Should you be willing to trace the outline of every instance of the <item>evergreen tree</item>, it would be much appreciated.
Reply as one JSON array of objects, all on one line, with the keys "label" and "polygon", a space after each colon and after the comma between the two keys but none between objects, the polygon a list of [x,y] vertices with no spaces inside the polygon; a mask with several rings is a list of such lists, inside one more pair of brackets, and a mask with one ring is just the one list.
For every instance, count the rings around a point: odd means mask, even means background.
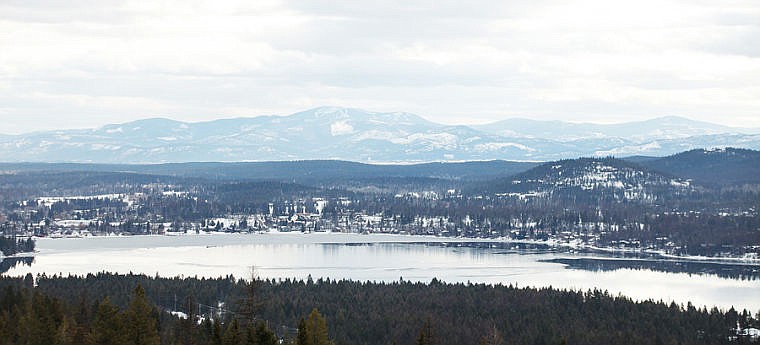
[{"label": "evergreen tree", "polygon": [[[194,345],[197,331],[199,327],[196,323],[196,316],[194,312],[195,308],[194,307],[195,302],[191,296],[188,296],[185,303],[185,309],[188,313],[186,319],[179,319],[179,328],[177,326],[175,338],[180,345]],[[205,325],[201,325],[202,328]]]},{"label": "evergreen tree", "polygon": [[316,308],[314,308],[307,318],[306,323],[306,328],[308,343],[303,345],[327,345],[331,344],[328,338],[327,326],[326,321]]},{"label": "evergreen tree", "polygon": [[217,318],[213,320],[211,338],[210,344],[215,345],[222,345],[222,327],[220,322]]},{"label": "evergreen tree", "polygon": [[504,340],[501,334],[494,324],[486,337],[485,335],[481,340],[481,344],[488,345],[504,345]]},{"label": "evergreen tree", "polygon": [[56,332],[56,326],[54,320],[54,316],[49,313],[48,306],[49,300],[39,292],[35,291],[26,309],[26,313],[22,317],[21,322],[22,328],[19,333],[20,340],[19,343],[24,344],[50,344],[54,343],[54,336]]},{"label": "evergreen tree", "polygon": [[115,306],[111,304],[107,296],[98,306],[91,325],[91,330],[86,339],[86,343],[90,345],[124,345],[128,344],[126,336],[123,317]]},{"label": "evergreen tree", "polygon": [[72,323],[70,327],[71,329],[69,333],[71,338],[77,340],[85,339],[90,332],[90,328],[92,315],[91,309],[87,305],[86,299],[82,297],[79,302],[78,306],[73,317]]},{"label": "evergreen tree", "polygon": [[76,322],[68,318],[64,317],[60,325],[56,334],[55,333],[54,345],[61,345],[78,344],[77,338],[75,338],[76,326]]},{"label": "evergreen tree", "polygon": [[246,345],[276,345],[279,343],[278,339],[272,330],[271,331],[263,321],[259,321],[256,325],[249,324],[247,328],[247,334]]},{"label": "evergreen tree", "polygon": [[310,345],[308,332],[306,326],[306,322],[304,318],[300,318],[297,328],[298,331],[296,340],[295,344],[298,345]]},{"label": "evergreen tree", "polygon": [[243,338],[240,331],[239,322],[234,318],[225,331],[222,337],[222,345],[244,345]]},{"label": "evergreen tree", "polygon": [[261,283],[258,279],[256,273],[255,268],[251,266],[250,273],[250,281],[245,281],[242,283],[245,289],[245,295],[240,304],[241,305],[240,309],[241,321],[243,322],[243,326],[250,324],[252,325],[256,319],[256,314],[263,304],[263,303],[259,301],[259,286]]},{"label": "evergreen tree", "polygon": [[434,345],[437,343],[435,342],[430,317],[425,322],[422,329],[421,329],[416,341],[416,345]]},{"label": "evergreen tree", "polygon": [[146,298],[144,289],[138,284],[134,291],[134,296],[125,313],[126,329],[126,333],[130,343],[134,345],[160,345],[160,340],[157,327],[157,321],[154,315],[154,311],[152,306]]}]

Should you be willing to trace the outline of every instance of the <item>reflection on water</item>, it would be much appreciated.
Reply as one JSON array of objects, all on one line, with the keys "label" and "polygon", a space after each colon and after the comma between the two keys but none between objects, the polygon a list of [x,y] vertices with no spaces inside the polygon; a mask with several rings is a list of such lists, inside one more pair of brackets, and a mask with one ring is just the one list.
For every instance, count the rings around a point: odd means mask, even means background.
[{"label": "reflection on water", "polygon": [[[339,251],[341,246],[356,247],[378,247],[387,252],[409,251],[420,251],[414,247],[449,248],[451,254],[466,254],[471,257],[499,255],[519,255],[564,254],[572,256],[580,255],[597,257],[588,257],[572,258],[564,257],[538,260],[542,262],[563,264],[568,269],[583,270],[597,272],[621,270],[621,269],[644,270],[672,273],[685,273],[691,275],[713,275],[723,278],[741,280],[760,280],[760,264],[739,263],[727,261],[723,262],[667,258],[657,253],[623,251],[615,252],[592,249],[561,247],[555,247],[544,244],[519,243],[477,242],[406,242],[390,244],[389,243],[337,243],[325,244],[325,253],[331,254]],[[466,248],[475,250],[457,250]]]},{"label": "reflection on water", "polygon": [[557,259],[541,260],[545,262],[560,263],[566,265],[571,269],[576,269],[592,271],[611,271],[623,269],[646,270],[674,273],[683,273],[699,275],[707,274],[725,278],[740,280],[756,280],[760,279],[760,266],[756,265],[690,261],[664,260],[637,260],[615,259],[587,258],[555,258]]},{"label": "reflection on water", "polygon": [[123,273],[133,272],[151,275],[213,277],[230,275],[249,278],[252,265],[260,278],[283,279],[325,278],[392,282],[400,279],[427,282],[434,278],[451,283],[482,283],[584,290],[599,289],[641,300],[651,299],[710,306],[760,309],[760,267],[756,265],[731,265],[672,260],[668,261],[651,254],[627,253],[608,253],[553,247],[541,244],[489,242],[468,242],[464,240],[430,239],[418,242],[408,236],[358,235],[347,234],[271,235],[190,236],[174,238],[137,236],[119,238],[39,239],[33,264],[30,258],[17,258],[16,263],[3,262],[5,274],[15,276],[43,274],[71,274],[82,275],[104,271]]},{"label": "reflection on water", "polygon": [[511,253],[528,254],[535,254],[553,252],[570,251],[566,249],[558,247],[554,247],[544,244],[504,242],[447,242],[443,241],[431,242],[417,241],[415,242],[395,242],[391,243],[379,242],[363,242],[341,243],[325,243],[322,245],[329,246],[368,247],[375,246],[398,245],[405,247],[412,246],[421,246],[445,248],[463,248],[486,249],[500,249],[503,251],[496,253],[507,254]]},{"label": "reflection on water", "polygon": [[0,274],[5,273],[14,268],[18,265],[22,265],[31,266],[34,261],[34,257],[12,257],[0,259]]}]

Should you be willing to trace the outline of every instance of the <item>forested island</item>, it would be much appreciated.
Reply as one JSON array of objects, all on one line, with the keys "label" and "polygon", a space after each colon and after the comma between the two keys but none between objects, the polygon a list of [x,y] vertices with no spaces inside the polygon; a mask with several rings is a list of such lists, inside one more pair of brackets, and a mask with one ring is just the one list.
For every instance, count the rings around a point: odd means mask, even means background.
[{"label": "forested island", "polygon": [[754,342],[760,313],[734,309],[724,310],[648,300],[636,302],[622,296],[613,296],[603,291],[575,291],[478,284],[448,284],[435,280],[428,283],[399,282],[385,283],[326,280],[242,280],[230,276],[213,279],[152,277],[141,275],[100,273],[81,277],[41,276],[0,279],[0,344],[279,344],[614,344],[741,344]]}]

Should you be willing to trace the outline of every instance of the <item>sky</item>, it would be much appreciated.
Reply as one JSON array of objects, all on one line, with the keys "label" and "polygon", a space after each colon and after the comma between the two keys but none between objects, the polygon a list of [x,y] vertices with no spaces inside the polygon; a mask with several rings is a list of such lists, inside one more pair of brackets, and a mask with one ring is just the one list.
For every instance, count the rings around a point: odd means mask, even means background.
[{"label": "sky", "polygon": [[451,124],[481,124],[514,117],[579,122],[615,123],[665,116],[679,116],[738,127],[760,127],[760,0],[692,0],[582,1],[512,0],[296,1],[259,0],[253,1],[88,1],[0,0],[0,133],[11,134],[41,130],[97,127],[151,117],[163,117],[192,122],[223,118],[289,114],[320,106],[343,106],[375,111],[406,111],[433,121]]}]

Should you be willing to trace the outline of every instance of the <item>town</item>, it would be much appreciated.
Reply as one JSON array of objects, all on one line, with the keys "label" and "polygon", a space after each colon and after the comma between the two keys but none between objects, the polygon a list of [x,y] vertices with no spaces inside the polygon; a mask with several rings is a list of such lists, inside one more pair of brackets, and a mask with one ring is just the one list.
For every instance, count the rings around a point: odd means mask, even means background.
[{"label": "town", "polygon": [[735,223],[737,219],[756,219],[758,215],[745,211],[737,214],[724,212],[711,216],[694,212],[664,212],[656,217],[624,218],[620,207],[607,209],[585,207],[557,212],[545,193],[502,193],[491,196],[475,195],[467,196],[457,189],[400,193],[394,195],[349,193],[345,196],[335,192],[324,195],[318,191],[292,198],[280,197],[275,200],[253,203],[214,199],[197,187],[183,188],[171,184],[151,183],[129,187],[135,192],[72,196],[39,197],[7,204],[0,218],[0,232],[7,237],[19,238],[42,237],[58,238],[69,237],[145,235],[177,235],[216,232],[237,233],[292,232],[310,233],[316,232],[381,233],[477,238],[535,242],[556,245],[624,250],[653,251],[677,255],[695,254],[756,259],[760,248],[752,245],[714,244],[699,245],[696,252],[685,244],[651,229],[676,220],[682,222],[709,217],[716,226],[722,223]]}]

